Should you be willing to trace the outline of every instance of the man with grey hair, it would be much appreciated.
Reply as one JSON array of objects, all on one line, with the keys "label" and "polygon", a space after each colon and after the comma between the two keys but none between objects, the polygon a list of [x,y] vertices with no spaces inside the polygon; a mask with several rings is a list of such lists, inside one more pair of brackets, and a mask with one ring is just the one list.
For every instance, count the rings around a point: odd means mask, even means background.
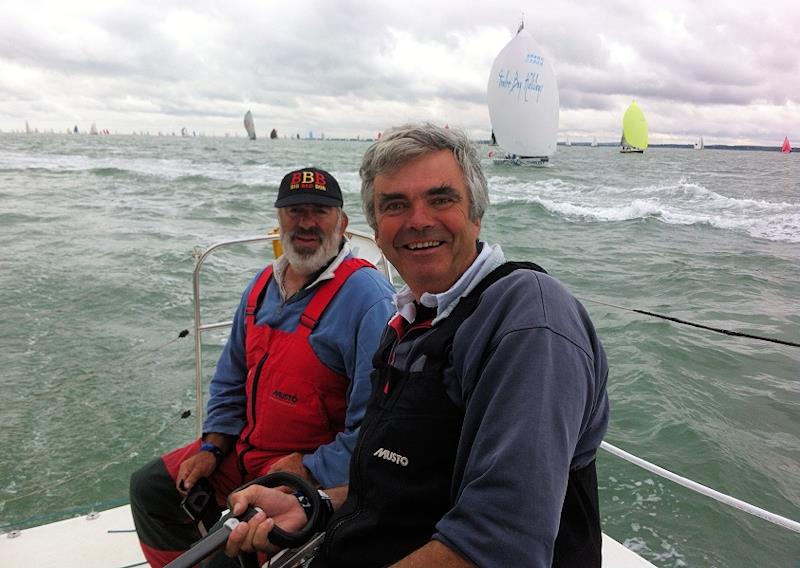
[{"label": "man with grey hair", "polygon": [[203,521],[208,529],[217,520],[229,493],[240,485],[269,472],[284,471],[296,474],[323,488],[346,484],[350,459],[370,391],[371,358],[383,329],[392,312],[391,297],[394,289],[386,278],[365,261],[353,257],[345,232],[348,221],[339,184],[329,172],[309,166],[289,173],[281,181],[275,204],[284,254],[257,275],[245,290],[209,388],[210,395],[202,438],[150,462],[131,477],[131,507],[142,548],[151,566],[165,566],[200,537],[194,521]]},{"label": "man with grey hair", "polygon": [[[373,390],[351,464],[349,487],[329,491],[336,511],[327,524],[325,540],[313,566],[477,566],[594,567],[602,562],[595,457],[608,423],[607,368],[606,355],[583,306],[557,281],[535,264],[507,262],[499,246],[492,246],[478,238],[489,195],[477,153],[464,133],[427,124],[393,128],[367,150],[361,165],[363,206],[381,249],[407,283],[394,299],[397,313],[385,330],[374,361]],[[235,514],[252,502],[265,510],[235,529],[228,539],[227,553],[255,549],[275,550],[266,540],[274,524],[292,531],[304,521],[295,502],[273,490],[252,487],[230,496]]]}]

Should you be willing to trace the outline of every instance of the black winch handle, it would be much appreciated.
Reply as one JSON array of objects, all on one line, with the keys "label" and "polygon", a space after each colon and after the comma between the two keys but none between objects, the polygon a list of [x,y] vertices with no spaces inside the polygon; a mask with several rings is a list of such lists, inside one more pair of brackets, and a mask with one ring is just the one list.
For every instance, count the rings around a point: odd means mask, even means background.
[{"label": "black winch handle", "polygon": [[[322,514],[321,498],[317,490],[303,478],[287,472],[276,472],[256,479],[238,488],[234,492],[255,484],[273,488],[281,486],[288,486],[294,488],[306,498],[310,504],[310,515],[307,523],[300,531],[292,533],[280,529],[276,524],[267,536],[270,542],[281,548],[297,548],[310,540],[317,531],[317,525]],[[222,517],[209,531],[208,535],[199,541],[183,554],[168,564],[164,568],[191,568],[201,561],[224,547],[228,537],[239,522],[249,520],[260,510],[249,506],[243,514],[235,516],[230,512]],[[240,554],[240,564],[246,568],[258,565],[254,554]]]},{"label": "black winch handle", "polygon": [[307,499],[310,504],[310,515],[306,524],[302,529],[294,533],[286,532],[275,525],[267,536],[271,543],[281,548],[296,548],[303,545],[311,539],[318,530],[317,526],[322,515],[322,502],[318,491],[306,480],[294,474],[286,472],[276,472],[256,479],[236,489],[236,492],[255,484],[271,488],[282,486],[288,486],[296,490]]}]

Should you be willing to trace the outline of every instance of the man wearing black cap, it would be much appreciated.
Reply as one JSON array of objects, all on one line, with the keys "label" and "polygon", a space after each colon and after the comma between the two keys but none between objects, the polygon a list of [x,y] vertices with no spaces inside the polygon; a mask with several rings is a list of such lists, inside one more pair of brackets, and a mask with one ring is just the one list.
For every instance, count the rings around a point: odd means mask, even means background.
[{"label": "man wearing black cap", "polygon": [[211,383],[203,437],[144,466],[131,477],[131,506],[142,549],[151,566],[164,566],[200,538],[195,523],[181,507],[182,498],[193,489],[192,503],[203,484],[214,497],[205,511],[187,511],[201,521],[214,521],[231,490],[256,477],[275,471],[288,471],[302,476],[325,489],[347,483],[349,462],[370,389],[371,359],[384,326],[393,311],[391,300],[393,288],[384,276],[363,260],[354,258],[344,233],[348,223],[338,182],[329,172],[311,167],[290,172],[282,179],[275,204],[284,254],[254,278],[244,293]]}]

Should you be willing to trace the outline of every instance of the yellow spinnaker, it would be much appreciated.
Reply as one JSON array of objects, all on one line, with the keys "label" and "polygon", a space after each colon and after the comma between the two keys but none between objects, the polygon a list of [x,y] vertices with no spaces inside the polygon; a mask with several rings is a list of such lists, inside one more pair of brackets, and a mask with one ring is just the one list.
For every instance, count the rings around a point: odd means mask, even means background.
[{"label": "yellow spinnaker", "polygon": [[623,118],[623,135],[628,144],[639,149],[646,149],[648,146],[648,128],[642,109],[633,101],[626,111]]}]

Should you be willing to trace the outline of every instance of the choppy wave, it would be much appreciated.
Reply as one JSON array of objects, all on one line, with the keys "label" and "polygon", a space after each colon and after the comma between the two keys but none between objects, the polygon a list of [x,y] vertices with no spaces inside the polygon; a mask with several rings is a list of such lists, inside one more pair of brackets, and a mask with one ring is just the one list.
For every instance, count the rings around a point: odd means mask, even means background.
[{"label": "choppy wave", "polygon": [[213,161],[187,158],[165,158],[155,159],[151,156],[138,158],[119,155],[96,156],[69,154],[32,155],[20,153],[7,152],[0,155],[0,171],[19,175],[40,173],[53,174],[65,174],[85,172],[100,177],[133,177],[140,176],[158,178],[167,181],[183,181],[212,180],[254,185],[258,185],[266,183],[277,186],[285,173],[286,168],[273,166],[250,158],[239,163],[228,160]]},{"label": "choppy wave", "polygon": [[507,178],[491,179],[490,186],[494,185],[492,199],[494,203],[537,203],[551,213],[593,221],[612,222],[652,218],[668,224],[685,225],[704,224],[718,229],[742,232],[756,238],[793,243],[800,243],[800,204],[721,195],[684,178],[672,183],[630,188],[602,185],[591,186],[554,179],[530,183],[512,181]]}]

